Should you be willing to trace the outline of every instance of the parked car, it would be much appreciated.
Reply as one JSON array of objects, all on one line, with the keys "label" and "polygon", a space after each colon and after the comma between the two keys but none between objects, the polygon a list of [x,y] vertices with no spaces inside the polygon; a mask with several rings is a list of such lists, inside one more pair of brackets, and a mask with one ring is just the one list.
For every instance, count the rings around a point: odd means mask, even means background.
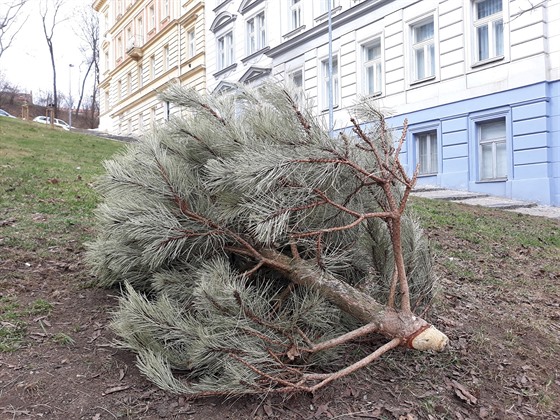
[{"label": "parked car", "polygon": [[16,117],[8,113],[8,112],[1,109],[0,110],[0,117],[5,117],[16,118]]},{"label": "parked car", "polygon": [[[56,118],[54,120],[54,125],[58,127],[62,128],[65,130],[70,130],[70,126],[64,121]],[[43,116],[39,116],[35,118],[32,121],[44,124],[50,124],[50,117]]]}]

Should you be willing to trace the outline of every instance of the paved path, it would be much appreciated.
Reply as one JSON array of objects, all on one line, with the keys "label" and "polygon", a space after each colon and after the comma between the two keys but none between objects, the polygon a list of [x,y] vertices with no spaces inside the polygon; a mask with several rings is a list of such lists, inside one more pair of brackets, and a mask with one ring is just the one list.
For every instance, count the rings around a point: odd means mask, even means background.
[{"label": "paved path", "polygon": [[460,203],[501,209],[509,211],[531,215],[551,218],[560,220],[560,207],[546,206],[531,202],[486,195],[486,194],[477,193],[465,191],[449,190],[434,186],[418,186],[412,193],[413,196],[417,196],[425,198],[446,200]]}]

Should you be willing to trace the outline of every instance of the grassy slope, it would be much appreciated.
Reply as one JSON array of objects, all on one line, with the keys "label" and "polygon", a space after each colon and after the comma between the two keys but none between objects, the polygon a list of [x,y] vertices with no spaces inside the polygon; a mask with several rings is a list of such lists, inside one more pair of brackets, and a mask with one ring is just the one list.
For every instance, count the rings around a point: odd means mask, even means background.
[{"label": "grassy slope", "polygon": [[0,222],[4,221],[1,246],[15,246],[39,252],[50,246],[55,246],[69,239],[82,240],[91,225],[92,212],[97,202],[97,197],[91,186],[92,181],[103,171],[101,162],[123,147],[121,144],[92,136],[60,130],[12,119],[1,118],[0,126]]},{"label": "grassy slope", "polygon": [[97,203],[97,197],[91,186],[92,180],[104,171],[101,162],[123,147],[121,144],[87,135],[68,132],[40,125],[7,118],[0,118],[0,323],[0,352],[16,350],[26,333],[26,318],[38,315],[37,306],[46,301],[40,299],[24,303],[8,293],[2,293],[26,279],[25,274],[14,272],[10,264],[15,254],[31,255],[35,258],[50,258],[61,253],[61,249],[80,248],[83,241],[91,235],[93,210]]}]

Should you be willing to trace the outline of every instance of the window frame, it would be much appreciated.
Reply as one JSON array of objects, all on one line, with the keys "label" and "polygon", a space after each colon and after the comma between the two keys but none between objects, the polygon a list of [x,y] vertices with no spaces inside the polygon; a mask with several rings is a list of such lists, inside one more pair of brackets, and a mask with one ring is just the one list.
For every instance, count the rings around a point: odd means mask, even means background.
[{"label": "window frame", "polygon": [[[216,37],[216,68],[218,72],[227,68],[235,63],[235,52],[234,47],[233,28],[225,31],[220,35]],[[225,42],[228,38],[230,39],[229,44]],[[230,52],[228,61],[228,57],[227,52]],[[223,47],[221,44],[223,39]]]},{"label": "window frame", "polygon": [[[329,80],[328,57],[324,57],[319,62],[321,78],[322,82],[320,86],[320,109],[322,113],[329,110],[329,97],[328,93]],[[337,52],[333,52],[332,57],[332,63],[334,83],[332,87],[333,97],[333,109],[337,108],[341,105],[340,78],[339,58]]]},{"label": "window frame", "polygon": [[[295,92],[297,96],[294,98],[299,105],[302,107],[305,93],[305,72],[303,66],[298,66],[300,67],[295,67],[290,69],[286,71],[286,79],[293,85],[295,89],[299,89],[300,93]],[[294,76],[297,72],[301,74],[301,85],[296,84]]]},{"label": "window frame", "polygon": [[[410,45],[410,85],[433,80],[437,78],[439,66],[438,53],[438,35],[435,14],[431,13],[409,23],[409,34],[408,38]],[[431,22],[433,26],[433,36],[429,39],[424,39],[420,41],[415,41],[415,30]],[[416,52],[422,50],[424,56],[423,65],[424,75],[420,77]],[[432,45],[433,54],[430,54],[428,48]],[[428,68],[433,74],[427,74]]]},{"label": "window frame", "polygon": [[156,8],[154,3],[152,3],[147,7],[148,13],[148,25],[149,23],[148,31],[151,32],[155,30],[157,21],[156,14]]},{"label": "window frame", "polygon": [[[470,166],[471,180],[477,183],[502,183],[511,181],[513,174],[512,132],[511,125],[511,111],[509,107],[503,107],[494,110],[476,113],[469,116],[469,155],[475,158],[470,159]],[[482,178],[481,173],[482,158],[480,142],[480,125],[486,123],[496,121],[501,119],[505,120],[505,158],[506,176],[495,178]]]},{"label": "window frame", "polygon": [[328,3],[331,2],[331,13],[338,5],[338,0],[319,0],[318,15],[319,16],[321,16],[327,13],[328,13]]},{"label": "window frame", "polygon": [[[267,31],[266,14],[264,8],[256,13],[246,20],[246,55],[250,55],[263,49],[267,46],[268,39],[267,38]],[[252,33],[250,30],[251,21],[253,24],[254,31]],[[254,46],[251,45],[251,40],[255,41],[254,42]],[[262,16],[262,21],[258,18]]]},{"label": "window frame", "polygon": [[[288,20],[289,26],[288,30],[293,31],[303,26],[303,0],[290,0],[288,8]],[[294,19],[295,15],[298,18]],[[296,12],[296,14],[293,13]]]},{"label": "window frame", "polygon": [[166,72],[171,68],[170,61],[170,55],[169,44],[165,44],[167,45],[164,45],[162,51],[163,71]]},{"label": "window frame", "polygon": [[[415,161],[418,166],[418,177],[434,176],[439,173],[439,147],[438,134],[437,130],[433,129],[431,130],[417,132],[413,133],[415,153]],[[426,140],[427,150],[428,150],[427,154],[429,163],[428,167],[425,171],[423,170],[422,161],[420,154],[420,142]],[[435,153],[435,163],[434,158]]]},{"label": "window frame", "polygon": [[156,61],[155,54],[154,54],[150,56],[149,61],[149,66],[150,80],[154,80],[156,76]]},{"label": "window frame", "polygon": [[[361,80],[360,91],[364,96],[373,97],[382,96],[384,89],[384,70],[383,49],[382,36],[377,36],[369,40],[360,44],[360,68]],[[374,80],[378,81],[379,86],[373,86],[379,88],[373,92],[369,92],[368,68],[373,65],[374,71]],[[379,56],[371,60],[367,60],[367,49],[379,45]],[[376,71],[376,65],[380,68]]]},{"label": "window frame", "polygon": [[187,56],[189,59],[193,58],[196,54],[196,31],[194,27],[187,29],[187,45],[188,47]]},{"label": "window frame", "polygon": [[[493,119],[481,121],[476,123],[476,134],[478,154],[478,177],[479,181],[484,182],[507,181],[508,177],[507,162],[507,141],[506,120],[505,116]],[[482,137],[482,130],[483,126],[495,123],[503,120],[503,137],[499,137],[483,140]],[[483,147],[490,145],[491,147],[491,154],[492,172],[490,177],[483,177],[483,170],[484,154]],[[503,152],[504,166],[506,171],[505,175],[498,174],[498,166],[499,168],[497,146],[503,144],[504,148]]]},{"label": "window frame", "polygon": [[137,66],[137,85],[138,89],[142,88],[143,86],[143,67],[142,63],[139,63]]},{"label": "window frame", "polygon": [[[473,67],[484,64],[505,59],[506,55],[507,36],[506,29],[504,22],[507,10],[507,2],[501,1],[501,11],[482,18],[478,18],[477,13],[477,5],[487,0],[469,0],[470,6],[471,23],[469,28],[471,33],[471,55]],[[488,57],[484,58],[480,58],[480,47],[478,29],[485,26],[487,28],[488,38]],[[501,54],[497,54],[494,32],[494,24],[498,21],[502,21],[502,29],[501,33],[502,37],[502,49]]]}]

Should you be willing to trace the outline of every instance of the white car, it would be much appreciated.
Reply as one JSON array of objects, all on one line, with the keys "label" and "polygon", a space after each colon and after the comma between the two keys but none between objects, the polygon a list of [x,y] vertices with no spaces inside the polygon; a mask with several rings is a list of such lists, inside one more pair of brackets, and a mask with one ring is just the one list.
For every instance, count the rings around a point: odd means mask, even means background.
[{"label": "white car", "polygon": [[[54,125],[58,127],[62,128],[65,130],[70,130],[70,126],[64,121],[59,119],[54,118]],[[45,116],[39,116],[35,118],[32,121],[44,124],[50,124],[50,118]]]},{"label": "white car", "polygon": [[5,117],[16,118],[16,117],[10,114],[6,111],[2,109],[0,109],[0,116]]}]

